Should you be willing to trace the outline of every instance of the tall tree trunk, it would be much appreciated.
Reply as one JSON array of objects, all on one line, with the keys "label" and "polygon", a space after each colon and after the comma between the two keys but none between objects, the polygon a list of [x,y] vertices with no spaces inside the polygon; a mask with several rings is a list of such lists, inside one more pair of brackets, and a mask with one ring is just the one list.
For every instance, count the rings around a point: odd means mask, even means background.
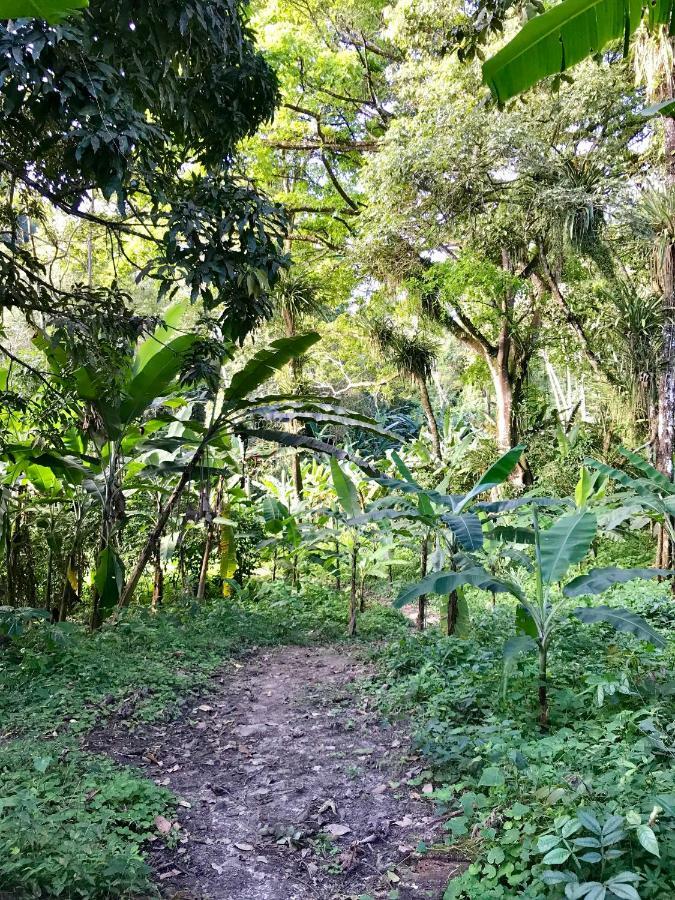
[{"label": "tall tree trunk", "polygon": [[427,383],[425,378],[417,376],[416,380],[420,394],[421,404],[424,411],[431,438],[434,453],[438,460],[442,461],[441,442],[438,427],[431,402]]},{"label": "tall tree trunk", "polygon": [[[416,623],[417,630],[423,631],[425,627],[426,611],[426,595],[421,595],[418,600],[418,609]],[[428,559],[428,535],[424,535],[421,547],[420,570],[420,577],[423,578],[427,575]]]},{"label": "tall tree trunk", "polygon": [[[675,270],[675,245],[671,244],[664,255],[665,263],[659,267],[659,275],[663,311],[661,356],[659,369],[655,459],[657,469],[673,481],[673,453],[675,449]],[[664,151],[666,167],[666,181],[670,190],[675,190],[675,121],[667,117],[664,121]],[[670,568],[673,562],[673,546],[666,529],[661,527],[658,534],[656,563],[658,567]]]}]

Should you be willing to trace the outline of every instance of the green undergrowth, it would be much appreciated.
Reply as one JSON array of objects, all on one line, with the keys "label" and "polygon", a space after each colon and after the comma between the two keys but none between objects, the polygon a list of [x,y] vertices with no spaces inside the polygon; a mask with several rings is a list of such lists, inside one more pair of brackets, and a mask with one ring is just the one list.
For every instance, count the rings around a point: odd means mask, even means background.
[{"label": "green undergrowth", "polygon": [[[471,596],[472,629],[466,639],[442,636],[437,629],[405,636],[378,653],[381,674],[371,686],[386,717],[409,716],[416,727],[416,743],[429,767],[419,778],[435,783],[434,799],[447,818],[445,844],[471,861],[467,872],[449,884],[445,900],[503,900],[516,897],[537,898],[587,897],[591,900],[665,900],[675,895],[675,641],[662,651],[602,626],[585,627],[571,617],[560,632],[550,659],[551,726],[544,734],[537,724],[537,655],[521,656],[505,678],[502,650],[505,640],[514,633],[514,605],[505,602],[493,608],[477,592]],[[616,587],[606,601],[634,609],[667,635],[675,622],[675,609],[668,586],[651,582]],[[611,548],[603,548],[599,556],[612,554]]]},{"label": "green undergrowth", "polygon": [[[172,816],[178,799],[133,771],[80,749],[79,738],[112,715],[129,726],[175,714],[181,702],[204,686],[215,669],[229,657],[263,645],[319,643],[345,639],[347,600],[329,589],[308,587],[296,592],[282,584],[252,585],[231,599],[217,599],[200,606],[192,601],[174,605],[155,616],[141,608],[130,612],[127,620],[92,635],[76,625],[60,630],[39,622],[0,653],[0,887],[18,897],[105,898],[148,895],[150,888],[142,850],[145,841],[156,834],[154,822],[157,815]],[[408,625],[400,614],[376,605],[359,618],[360,639],[373,640],[404,633]]]}]

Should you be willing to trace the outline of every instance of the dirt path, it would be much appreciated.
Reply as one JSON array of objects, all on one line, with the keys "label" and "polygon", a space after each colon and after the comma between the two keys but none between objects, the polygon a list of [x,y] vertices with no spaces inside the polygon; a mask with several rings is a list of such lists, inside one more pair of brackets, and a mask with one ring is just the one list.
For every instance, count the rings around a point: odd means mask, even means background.
[{"label": "dirt path", "polygon": [[430,845],[442,835],[441,826],[424,794],[424,784],[414,788],[406,783],[422,771],[403,730],[384,726],[365,701],[360,701],[345,687],[367,670],[349,649],[338,648],[280,648],[230,665],[212,682],[212,689],[176,720],[127,734],[121,724],[90,736],[88,747],[112,753],[119,762],[135,765],[159,783],[168,785],[182,800],[176,849],[158,847],[151,855],[162,895],[179,900],[339,900],[366,895],[376,899],[392,896],[441,900],[447,880],[463,868],[462,863],[437,854],[421,855],[414,851],[420,841]]}]

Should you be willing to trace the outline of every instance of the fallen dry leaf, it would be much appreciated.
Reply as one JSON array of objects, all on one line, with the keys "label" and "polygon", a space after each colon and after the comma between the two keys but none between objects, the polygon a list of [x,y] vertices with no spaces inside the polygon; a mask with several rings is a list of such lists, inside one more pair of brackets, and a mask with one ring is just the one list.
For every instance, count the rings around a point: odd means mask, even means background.
[{"label": "fallen dry leaf", "polygon": [[235,842],[233,846],[242,851],[251,851],[255,848],[251,844],[244,842]]},{"label": "fallen dry leaf", "polygon": [[337,823],[331,823],[333,824],[326,825],[323,830],[328,833],[334,836],[342,836],[352,832],[349,826]]},{"label": "fallen dry leaf", "polygon": [[394,821],[394,824],[402,828],[410,827],[413,823],[413,819],[410,816],[406,814],[402,819]]},{"label": "fallen dry leaf", "polygon": [[158,815],[154,820],[154,824],[158,831],[162,834],[168,834],[172,829],[172,823],[162,815]]},{"label": "fallen dry leaf", "polygon": [[424,794],[428,794],[433,793],[434,787],[432,783],[428,783],[423,785],[422,789],[422,793]]}]

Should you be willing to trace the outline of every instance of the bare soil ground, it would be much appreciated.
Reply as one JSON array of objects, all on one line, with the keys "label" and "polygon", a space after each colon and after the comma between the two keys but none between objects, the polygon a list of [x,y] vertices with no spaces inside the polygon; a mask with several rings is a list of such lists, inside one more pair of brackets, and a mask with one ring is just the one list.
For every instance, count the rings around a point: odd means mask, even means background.
[{"label": "bare soil ground", "polygon": [[440,852],[416,853],[420,840],[429,847],[440,840],[442,823],[425,797],[431,785],[410,786],[407,782],[420,774],[423,766],[413,753],[403,726],[385,726],[367,701],[348,689],[350,683],[368,673],[353,651],[340,647],[282,648],[227,665],[213,680],[210,691],[186,708],[179,719],[131,731],[120,721],[96,732],[88,738],[88,748],[108,753],[121,763],[133,765],[180,796],[182,803],[177,822],[159,822],[160,830],[171,828],[178,840],[172,849],[157,839],[150,856],[162,897],[184,900],[343,900],[360,897],[441,900],[448,880],[463,870],[465,863]]}]

